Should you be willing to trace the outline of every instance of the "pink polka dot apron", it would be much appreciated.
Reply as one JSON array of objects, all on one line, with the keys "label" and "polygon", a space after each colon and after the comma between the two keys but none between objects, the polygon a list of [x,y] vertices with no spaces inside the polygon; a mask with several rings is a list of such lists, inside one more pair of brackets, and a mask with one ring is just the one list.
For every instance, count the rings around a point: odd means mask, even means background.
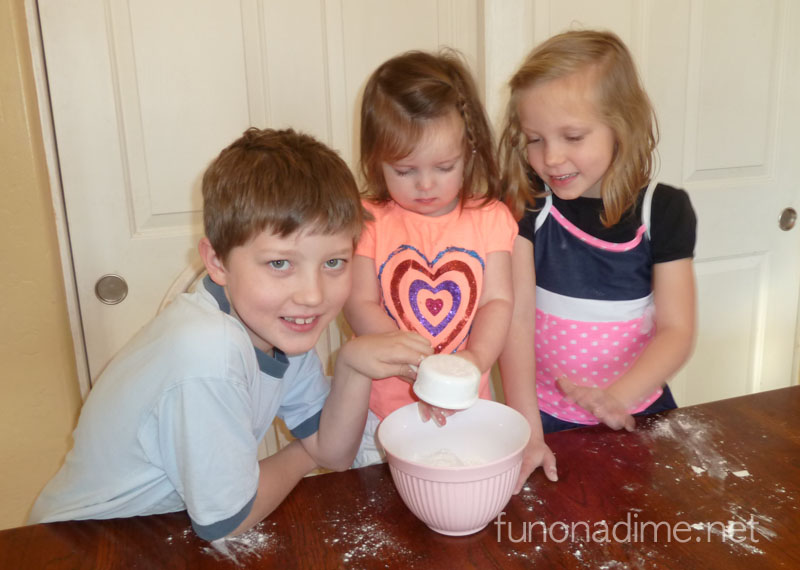
[{"label": "pink polka dot apron", "polygon": [[[596,424],[598,419],[580,406],[567,402],[555,381],[563,375],[576,384],[604,388],[615,382],[630,368],[650,341],[654,332],[654,310],[652,288],[652,256],[648,233],[650,205],[655,184],[651,184],[645,195],[642,212],[642,223],[633,239],[624,243],[612,243],[595,238],[575,226],[558,211],[549,195],[536,221],[534,253],[537,284],[535,342],[537,391],[541,411],[565,421],[583,424]],[[661,388],[637,404],[632,413],[644,410],[662,394]]]}]

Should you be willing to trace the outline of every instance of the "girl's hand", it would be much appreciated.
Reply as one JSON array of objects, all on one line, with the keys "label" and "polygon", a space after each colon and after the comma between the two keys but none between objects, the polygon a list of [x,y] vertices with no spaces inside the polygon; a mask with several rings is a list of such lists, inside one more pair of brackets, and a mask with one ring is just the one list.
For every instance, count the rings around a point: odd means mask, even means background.
[{"label": "girl's hand", "polygon": [[577,385],[562,376],[556,381],[569,402],[577,404],[587,410],[603,423],[612,429],[617,430],[624,428],[628,431],[633,431],[635,427],[635,421],[632,415],[628,413],[624,405],[605,390],[598,388]]},{"label": "girl's hand", "polygon": [[551,481],[556,482],[558,479],[555,455],[545,443],[543,439],[532,437],[528,443],[524,451],[522,464],[519,477],[515,487],[514,494],[518,494],[530,475],[536,468],[541,466],[546,477]]},{"label": "girl's hand", "polygon": [[446,418],[454,414],[457,410],[446,409],[433,406],[423,401],[418,401],[418,408],[420,416],[423,422],[428,422],[431,418],[437,426],[444,426],[446,423]]},{"label": "girl's hand", "polygon": [[475,365],[482,375],[484,371],[481,369],[481,365],[476,355],[468,349],[465,349],[454,353],[455,355],[460,357],[470,362]]}]

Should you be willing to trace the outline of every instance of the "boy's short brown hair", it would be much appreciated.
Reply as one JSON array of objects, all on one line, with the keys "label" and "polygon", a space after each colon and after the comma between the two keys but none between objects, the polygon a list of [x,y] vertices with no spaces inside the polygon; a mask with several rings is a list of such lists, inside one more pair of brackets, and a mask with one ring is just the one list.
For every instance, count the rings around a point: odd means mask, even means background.
[{"label": "boy's short brown hair", "polygon": [[346,231],[352,232],[355,241],[359,237],[365,217],[356,183],[346,163],[332,150],[312,137],[290,129],[280,130],[250,128],[238,139],[222,151],[206,170],[202,183],[204,231],[219,259],[224,263],[232,249],[243,244],[264,230],[270,230],[281,237],[286,237],[301,229],[317,234],[330,234]]}]

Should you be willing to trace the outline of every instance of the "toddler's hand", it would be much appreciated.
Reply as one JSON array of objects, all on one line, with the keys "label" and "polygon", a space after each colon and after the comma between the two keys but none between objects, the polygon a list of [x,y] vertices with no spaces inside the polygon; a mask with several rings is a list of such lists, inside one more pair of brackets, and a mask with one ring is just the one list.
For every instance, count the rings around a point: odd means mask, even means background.
[{"label": "toddler's hand", "polygon": [[481,367],[481,363],[478,360],[477,356],[473,352],[468,349],[464,349],[455,353],[454,354],[470,362],[475,365],[482,375],[484,371]]},{"label": "toddler's hand", "polygon": [[446,409],[433,406],[423,401],[418,401],[418,408],[420,416],[423,422],[428,422],[431,418],[437,426],[444,426],[446,423],[446,418],[454,414],[457,410]]},{"label": "toddler's hand", "polygon": [[343,346],[337,359],[337,366],[344,365],[348,366],[357,372],[370,378],[379,379],[395,376],[400,376],[410,381],[416,377],[416,367],[423,358],[434,352],[428,340],[417,333],[397,330],[392,332],[360,336],[349,341]]},{"label": "toddler's hand", "polygon": [[614,430],[625,429],[632,432],[635,427],[635,420],[627,411],[623,404],[606,391],[600,388],[575,385],[564,376],[557,380],[559,387],[569,401],[582,407],[591,413],[599,420]]}]

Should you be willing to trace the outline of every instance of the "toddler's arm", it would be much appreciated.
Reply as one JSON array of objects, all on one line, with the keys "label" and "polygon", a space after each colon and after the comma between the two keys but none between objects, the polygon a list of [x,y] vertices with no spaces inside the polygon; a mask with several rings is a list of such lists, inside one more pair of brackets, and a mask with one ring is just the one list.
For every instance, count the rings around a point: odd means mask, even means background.
[{"label": "toddler's arm", "polygon": [[[343,309],[345,317],[356,335],[380,333],[398,331],[398,327],[381,305],[379,286],[374,267],[374,260],[365,256],[355,255],[353,262],[353,284],[350,296]],[[432,418],[439,425],[444,425],[447,416],[452,415],[452,411],[433,407],[421,401],[419,401],[420,413],[425,422]],[[413,376],[405,374],[408,379],[415,377],[415,372]]]},{"label": "toddler's arm", "polygon": [[523,456],[523,462],[519,477],[515,487],[515,494],[519,491],[532,472],[541,465],[548,480],[557,481],[556,459],[552,452],[544,442],[535,384],[534,332],[535,328],[535,274],[533,262],[533,244],[525,238],[518,236],[515,240],[512,255],[512,267],[514,302],[510,326],[505,342],[505,346],[499,357],[499,363],[506,403],[524,415],[531,428],[531,437]]},{"label": "toddler's arm", "polygon": [[379,285],[375,271],[373,259],[360,255],[355,255],[352,262],[353,266],[352,275],[353,282],[350,295],[343,309],[344,315],[355,334],[360,335],[396,331],[398,327],[381,306]]},{"label": "toddler's arm", "polygon": [[614,429],[622,427],[633,429],[634,423],[627,411],[633,409],[644,399],[665,383],[686,361],[691,353],[695,332],[696,293],[692,259],[686,258],[654,265],[653,283],[655,311],[655,334],[639,358],[621,378],[606,390],[582,387],[560,379],[559,383],[569,398],[592,413],[601,421]]},{"label": "toddler's arm", "polygon": [[466,348],[460,355],[472,361],[482,373],[490,369],[497,359],[505,343],[513,308],[513,289],[511,267],[511,255],[507,252],[489,252],[484,273],[484,285],[481,297],[472,325]]}]

